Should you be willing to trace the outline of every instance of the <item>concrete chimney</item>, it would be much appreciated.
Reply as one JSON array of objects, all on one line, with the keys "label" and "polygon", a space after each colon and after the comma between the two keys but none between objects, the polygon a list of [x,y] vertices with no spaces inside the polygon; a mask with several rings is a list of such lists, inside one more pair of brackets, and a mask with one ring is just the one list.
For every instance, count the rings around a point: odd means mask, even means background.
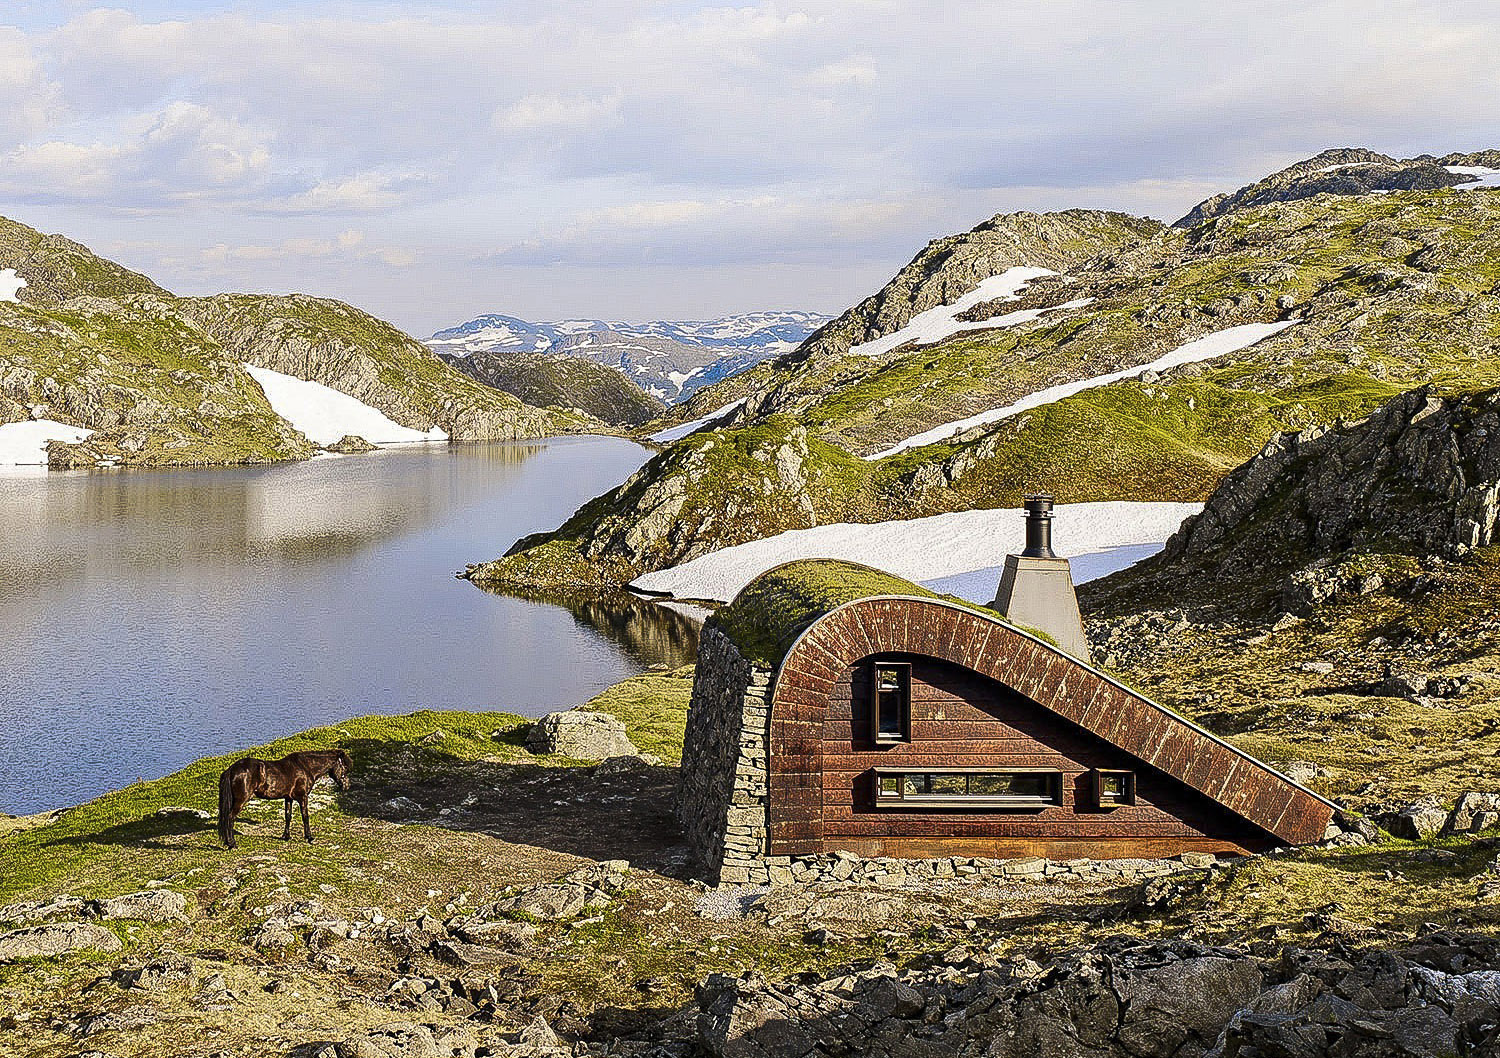
[{"label": "concrete chimney", "polygon": [[1051,545],[1053,498],[1049,495],[1034,495],[1025,499],[1026,524],[1025,547],[1020,554],[1007,554],[996,598],[990,606],[1015,623],[1045,632],[1067,653],[1086,662],[1091,659],[1067,559],[1056,556]]}]

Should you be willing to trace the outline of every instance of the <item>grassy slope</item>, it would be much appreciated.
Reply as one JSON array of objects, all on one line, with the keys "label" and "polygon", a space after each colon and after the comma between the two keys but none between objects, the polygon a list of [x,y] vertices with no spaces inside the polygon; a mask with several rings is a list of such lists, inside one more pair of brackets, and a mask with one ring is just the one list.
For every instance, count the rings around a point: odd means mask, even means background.
[{"label": "grassy slope", "polygon": [[[315,447],[272,412],[260,389],[242,369],[243,347],[272,331],[325,353],[371,392],[383,394],[399,418],[441,421],[460,439],[528,437],[597,426],[588,416],[536,410],[458,373],[394,327],[341,303],[324,299],[231,295],[218,299],[178,299],[149,280],[70,241],[0,217],[0,267],[13,267],[26,282],[17,304],[0,304],[0,422],[19,421],[40,414],[96,430],[95,438],[54,458],[55,465],[92,466],[99,462],[138,466],[256,463],[309,457]],[[329,382],[313,369],[313,357],[299,376]]]},{"label": "grassy slope", "polygon": [[264,366],[325,383],[371,403],[399,420],[416,418],[441,425],[457,440],[534,436],[587,426],[587,418],[574,414],[541,411],[458,371],[424,346],[386,322],[336,300],[299,295],[281,296],[229,294],[183,300],[184,310],[236,355]]},{"label": "grassy slope", "polygon": [[75,302],[66,307],[48,309],[30,305],[0,306],[1,364],[9,365],[9,379],[0,406],[12,400],[11,419],[23,418],[37,405],[50,417],[79,422],[100,432],[79,451],[85,466],[100,458],[112,458],[140,466],[204,463],[255,463],[308,457],[313,446],[274,413],[257,384],[220,347],[174,310],[170,301],[146,294],[118,302]]},{"label": "grassy slope", "polygon": [[[182,824],[156,818],[155,811],[165,805],[217,810],[217,776],[242,755],[273,759],[302,750],[342,748],[352,754],[356,776],[388,753],[441,729],[445,737],[423,751],[439,767],[444,761],[539,762],[549,766],[568,766],[566,758],[537,757],[522,748],[528,719],[502,712],[425,711],[404,715],[355,718],[226,755],[204,758],[162,779],[138,782],[70,810],[54,824],[0,836],[0,905],[42,890],[86,893],[94,897],[140,889],[148,880],[205,867],[223,858],[215,837],[198,847],[165,854],[149,840]],[[637,747],[675,764],[680,759],[691,671],[680,674],[649,674],[624,681],[582,706],[620,717]],[[292,860],[316,868],[328,858],[318,847],[293,843],[284,848]]]},{"label": "grassy slope", "polygon": [[[577,556],[601,565],[604,576],[624,578],[720,547],[816,522],[867,521],[1013,504],[1028,491],[1049,490],[1063,499],[1203,499],[1227,470],[1252,455],[1274,431],[1362,416],[1398,392],[1429,382],[1455,391],[1500,383],[1500,302],[1490,293],[1500,281],[1500,241],[1485,236],[1500,227],[1500,191],[1445,191],[1318,199],[1258,207],[1184,233],[1164,233],[1148,244],[1079,272],[1069,292],[1097,298],[1088,308],[1017,330],[973,333],[874,362],[846,355],[814,358],[774,374],[757,397],[770,418],[689,437],[666,451],[633,484],[580,510],[545,552],[510,557],[486,571],[499,581],[516,575],[535,585],[565,565],[575,579],[588,575]],[[1303,323],[1242,353],[1172,371],[1152,383],[1133,380],[1087,392],[952,440],[869,464],[851,457],[943,422],[1006,403],[1020,392],[1150,359],[1212,330],[1276,319],[1289,300]],[[706,447],[742,452],[761,430],[788,430],[794,422],[809,429],[808,488],[792,496],[751,459],[732,464],[724,479],[694,472]],[[641,499],[670,490],[685,492],[673,532],[627,535],[621,527],[645,514]],[[725,516],[735,502],[749,510],[745,517]],[[758,498],[768,490],[782,493],[780,503]]]}]

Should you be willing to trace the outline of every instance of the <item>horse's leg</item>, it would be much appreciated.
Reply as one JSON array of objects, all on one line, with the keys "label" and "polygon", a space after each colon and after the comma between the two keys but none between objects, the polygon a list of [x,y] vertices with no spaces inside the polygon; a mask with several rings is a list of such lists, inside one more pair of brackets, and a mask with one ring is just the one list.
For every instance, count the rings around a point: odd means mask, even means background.
[{"label": "horse's leg", "polygon": [[231,848],[237,847],[237,838],[233,829],[235,821],[250,798],[248,786],[243,784],[237,784],[234,791],[233,806],[230,819],[231,833]]},{"label": "horse's leg", "polygon": [[289,841],[291,836],[291,823],[292,815],[291,810],[292,798],[287,796],[284,800],[284,831],[282,840]]},{"label": "horse's leg", "polygon": [[313,839],[310,828],[309,814],[308,809],[308,794],[305,790],[300,793],[299,801],[300,805],[305,837],[308,843],[312,843]]}]

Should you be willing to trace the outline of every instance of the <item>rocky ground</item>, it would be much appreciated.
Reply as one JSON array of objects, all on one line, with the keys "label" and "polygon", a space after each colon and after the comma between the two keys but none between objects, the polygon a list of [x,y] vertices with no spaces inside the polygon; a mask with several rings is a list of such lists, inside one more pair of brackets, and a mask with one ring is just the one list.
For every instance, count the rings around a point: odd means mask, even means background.
[{"label": "rocky ground", "polygon": [[[259,802],[242,817],[240,849],[222,851],[208,817],[218,760],[62,813],[6,823],[0,841],[0,1053],[35,1055],[274,1055],[412,1058],[514,1054],[804,1055],[837,1053],[1140,1056],[1489,1054],[1500,1003],[1500,841],[1480,831],[1398,841],[1358,819],[1328,847],[1231,862],[1148,863],[1085,871],[1039,861],[1004,865],[965,860],[898,865],[836,857],[795,868],[778,887],[704,887],[669,812],[690,671],[641,677],[596,700],[581,716],[534,726],[504,714],[427,714],[355,721],[264,748],[263,756],[337,742],[355,755],[355,788],[342,795],[320,787],[314,805],[315,844],[280,841],[281,806]],[[1485,804],[1468,813],[1467,827],[1496,823]]]}]

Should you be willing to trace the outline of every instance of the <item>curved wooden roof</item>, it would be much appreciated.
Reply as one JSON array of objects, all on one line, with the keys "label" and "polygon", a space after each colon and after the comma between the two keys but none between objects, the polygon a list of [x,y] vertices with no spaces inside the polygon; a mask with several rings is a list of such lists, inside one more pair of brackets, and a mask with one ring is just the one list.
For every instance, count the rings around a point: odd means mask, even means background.
[{"label": "curved wooden roof", "polygon": [[953,662],[1003,683],[1042,706],[1196,790],[1285,843],[1304,844],[1322,840],[1335,805],[1207,731],[1029,633],[973,609],[930,597],[882,595],[845,602],[814,620],[787,649],[774,684],[769,735],[770,851],[772,855],[797,855],[816,851],[821,838],[823,722],[831,689],[851,664],[873,654],[907,652]]}]

